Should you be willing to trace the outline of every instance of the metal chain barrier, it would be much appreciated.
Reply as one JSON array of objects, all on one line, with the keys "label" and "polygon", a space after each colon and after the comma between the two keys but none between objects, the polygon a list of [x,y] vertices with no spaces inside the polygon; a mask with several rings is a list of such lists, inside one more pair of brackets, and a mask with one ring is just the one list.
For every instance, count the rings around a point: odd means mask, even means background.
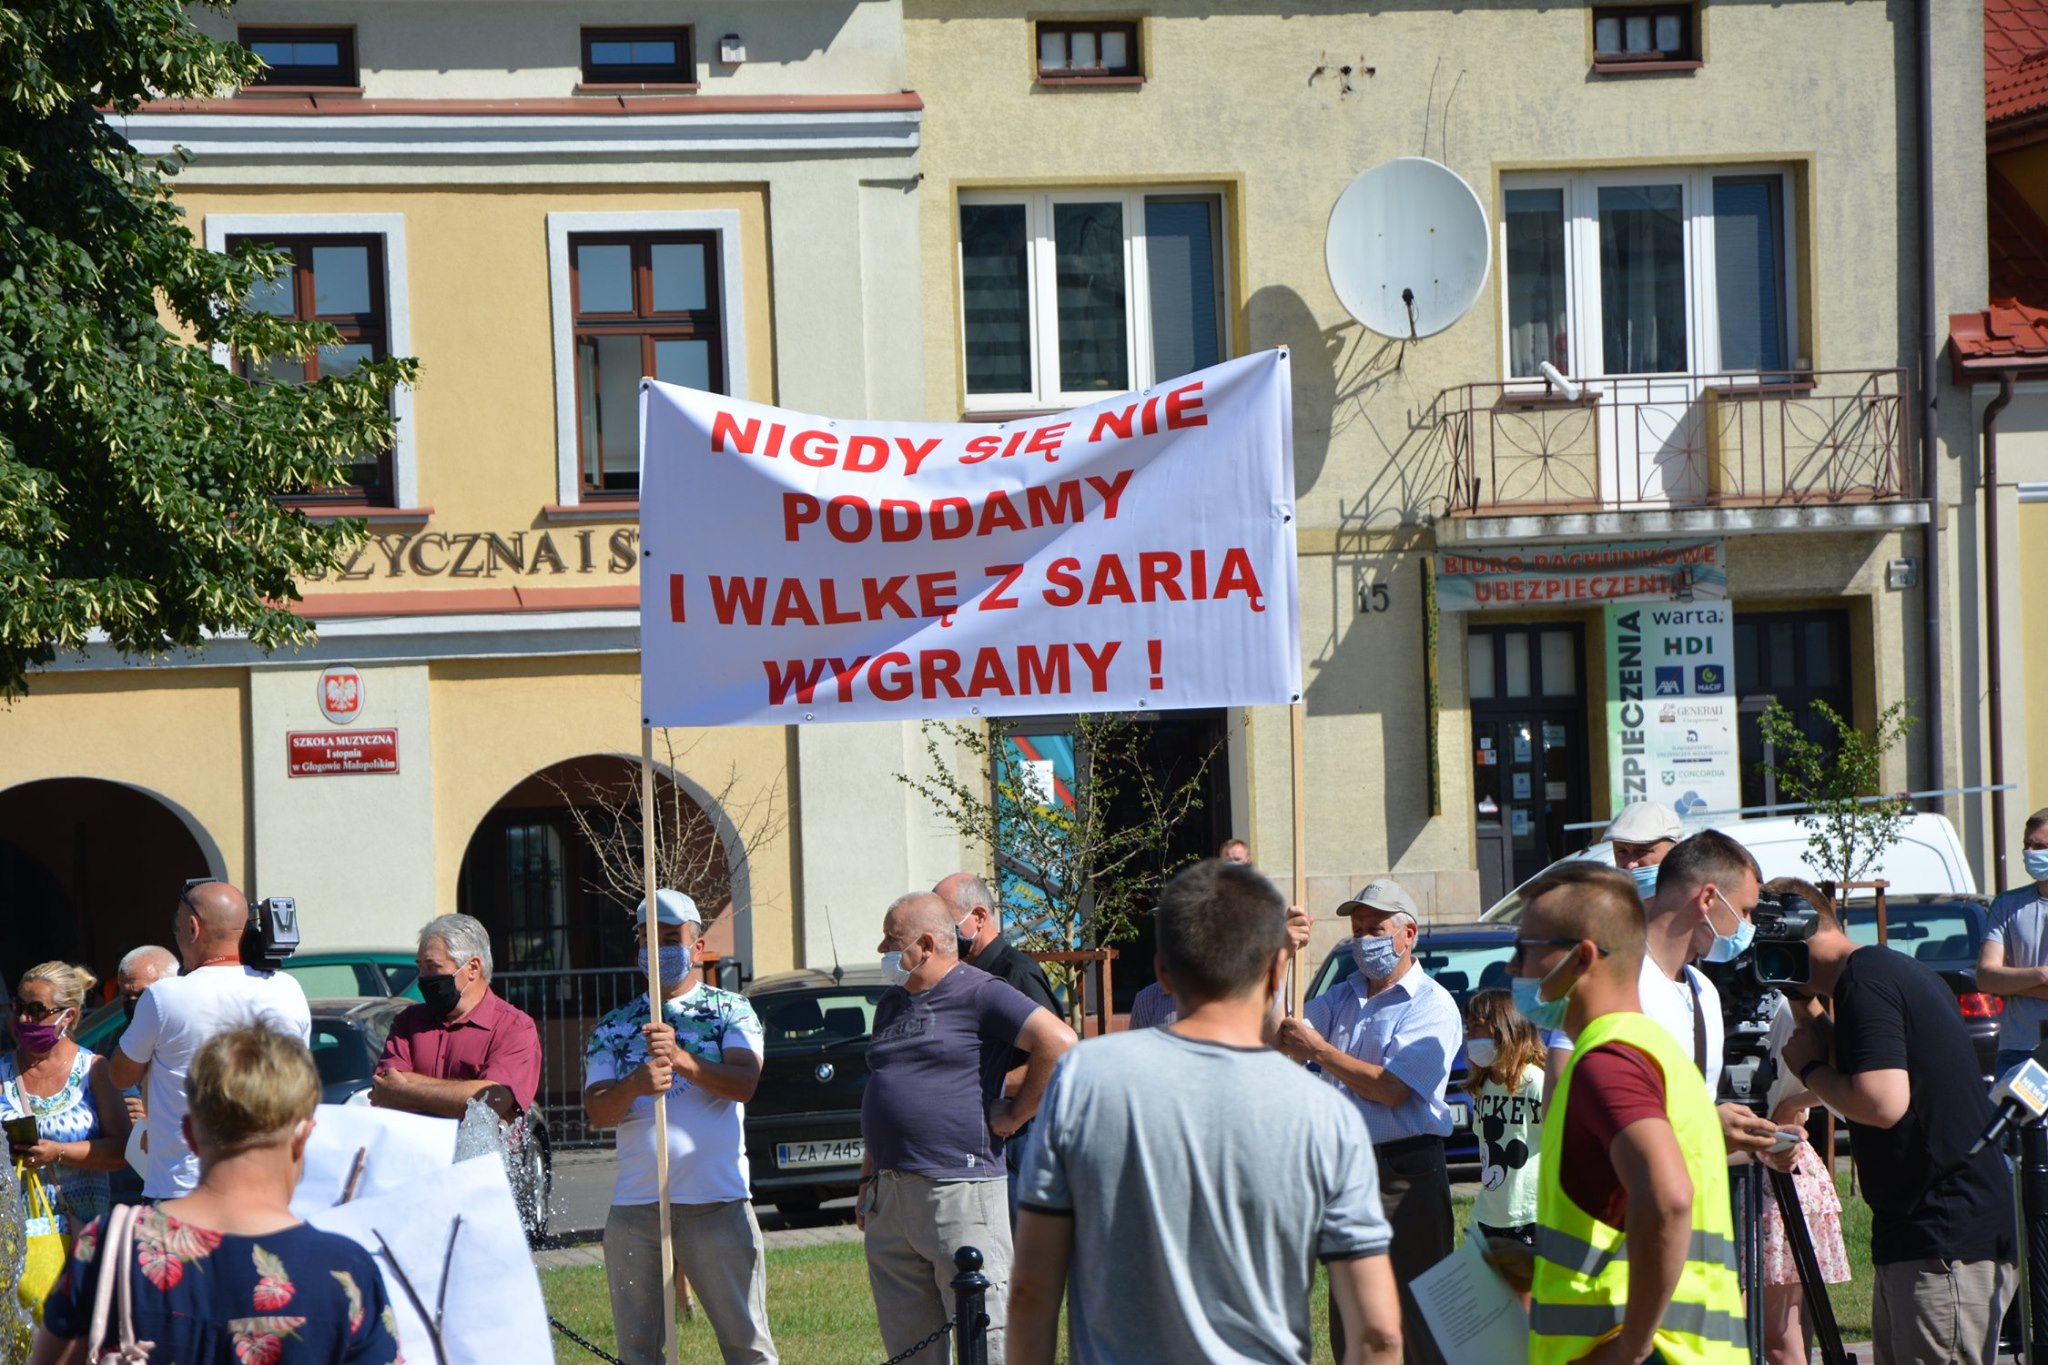
[{"label": "metal chain barrier", "polygon": [[576,1332],[553,1315],[549,1315],[548,1320],[552,1328],[559,1332],[573,1342],[611,1365],[626,1365],[620,1358],[604,1350]]},{"label": "metal chain barrier", "polygon": [[955,1328],[953,1322],[946,1322],[926,1338],[886,1361],[882,1365],[898,1365],[943,1338]]}]

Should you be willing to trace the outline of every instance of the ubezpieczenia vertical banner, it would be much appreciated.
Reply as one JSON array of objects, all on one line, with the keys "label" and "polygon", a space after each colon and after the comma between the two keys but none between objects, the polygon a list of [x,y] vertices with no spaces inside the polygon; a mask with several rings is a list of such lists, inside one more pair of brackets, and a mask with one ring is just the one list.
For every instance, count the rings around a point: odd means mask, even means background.
[{"label": "ubezpieczenia vertical banner", "polygon": [[642,706],[651,725],[695,726],[984,716],[1290,703],[1301,694],[1287,354],[1271,350],[1072,412],[994,424],[908,424],[825,419],[653,382],[642,386]]},{"label": "ubezpieczenia vertical banner", "polygon": [[1742,805],[1731,603],[1611,605],[1606,608],[1611,786],[1616,807],[1647,798],[1669,806],[1681,816],[1733,810]]}]

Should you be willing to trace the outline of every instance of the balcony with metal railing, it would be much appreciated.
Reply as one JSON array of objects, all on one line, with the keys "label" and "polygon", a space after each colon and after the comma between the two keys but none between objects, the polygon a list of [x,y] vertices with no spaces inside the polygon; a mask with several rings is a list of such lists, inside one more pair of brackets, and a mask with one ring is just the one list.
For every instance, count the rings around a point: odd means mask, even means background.
[{"label": "balcony with metal railing", "polygon": [[1906,372],[1897,368],[1765,374],[1664,375],[1587,379],[1572,394],[1540,380],[1459,385],[1438,396],[1437,425],[1452,474],[1446,515],[1438,524],[1439,543],[1783,531],[1874,530],[1925,522],[1926,504],[1918,500]]}]

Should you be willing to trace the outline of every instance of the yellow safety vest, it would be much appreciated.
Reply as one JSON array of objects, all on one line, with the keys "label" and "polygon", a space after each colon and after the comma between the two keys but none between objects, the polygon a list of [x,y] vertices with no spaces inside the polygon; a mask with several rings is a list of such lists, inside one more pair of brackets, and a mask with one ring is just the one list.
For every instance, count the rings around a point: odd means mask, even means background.
[{"label": "yellow safety vest", "polygon": [[1666,1109],[1693,1186],[1691,1242],[1682,1274],[1656,1334],[1655,1348],[1667,1365],[1742,1365],[1747,1359],[1743,1303],[1738,1282],[1724,1142],[1717,1112],[1692,1064],[1665,1029],[1641,1013],[1625,1012],[1600,1016],[1579,1035],[1545,1114],[1541,1138],[1535,1263],[1530,1319],[1529,1365],[1560,1365],[1580,1358],[1623,1325],[1627,1301],[1629,1268],[1625,1234],[1582,1209],[1566,1195],[1561,1185],[1562,1149],[1577,1062],[1596,1046],[1618,1042],[1637,1048],[1656,1062],[1666,1078]]}]

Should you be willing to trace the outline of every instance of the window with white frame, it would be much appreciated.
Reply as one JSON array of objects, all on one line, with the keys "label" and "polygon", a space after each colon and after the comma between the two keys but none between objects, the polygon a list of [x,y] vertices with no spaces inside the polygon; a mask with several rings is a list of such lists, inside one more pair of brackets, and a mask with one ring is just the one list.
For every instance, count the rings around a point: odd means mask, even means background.
[{"label": "window with white frame", "polygon": [[1785,169],[1768,167],[1616,171],[1506,177],[1500,215],[1508,378],[1534,377],[1545,360],[1572,376],[1674,374],[1781,375],[1793,367],[1791,180]]},{"label": "window with white frame", "polygon": [[1221,199],[1213,192],[1075,190],[962,194],[959,208],[962,329],[968,412],[1064,408],[1143,387],[1217,363],[1229,354]]}]

